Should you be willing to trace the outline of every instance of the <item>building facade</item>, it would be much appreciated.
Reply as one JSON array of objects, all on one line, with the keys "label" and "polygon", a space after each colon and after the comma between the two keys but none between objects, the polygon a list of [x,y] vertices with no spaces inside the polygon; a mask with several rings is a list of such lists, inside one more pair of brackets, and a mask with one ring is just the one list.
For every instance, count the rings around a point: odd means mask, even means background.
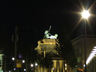
[{"label": "building facade", "polygon": [[0,72],[3,72],[3,55],[1,50],[0,55]]},{"label": "building facade", "polygon": [[48,68],[42,67],[38,65],[37,68],[36,72],[73,72],[73,71],[69,65],[64,61],[66,60],[58,60],[54,59],[56,60],[51,60],[53,61],[53,65],[52,68]]},{"label": "building facade", "polygon": [[[63,60],[63,59],[59,57],[55,57],[53,56],[51,60],[52,60],[53,63],[52,68],[48,68],[42,67],[38,65],[37,72],[72,72],[73,71],[71,67],[66,63],[66,60]],[[58,55],[58,53],[55,48],[56,48],[57,44],[59,47],[58,42],[58,40],[56,39],[51,39],[45,38],[47,39],[43,39],[38,41],[38,45],[35,49],[37,50],[39,54],[42,54],[43,53],[45,58],[46,54],[47,53],[52,53],[56,55]]]},{"label": "building facade", "polygon": [[[78,66],[81,67],[84,69],[84,64],[85,64],[85,57],[86,57],[86,62],[94,46],[96,46],[96,36],[86,36],[86,41],[85,41],[85,37],[84,36],[80,36],[72,40],[72,44],[75,51],[75,54],[77,58]],[[94,70],[94,67],[93,66],[95,66],[96,69],[96,65],[93,65],[95,63],[94,60],[91,61],[91,63],[87,64],[87,70],[88,72],[96,72],[96,71],[90,71],[90,68]],[[85,56],[85,54],[87,55]],[[85,46],[86,45],[86,46]],[[85,47],[86,47],[86,48]],[[89,70],[89,71],[88,71]]]}]

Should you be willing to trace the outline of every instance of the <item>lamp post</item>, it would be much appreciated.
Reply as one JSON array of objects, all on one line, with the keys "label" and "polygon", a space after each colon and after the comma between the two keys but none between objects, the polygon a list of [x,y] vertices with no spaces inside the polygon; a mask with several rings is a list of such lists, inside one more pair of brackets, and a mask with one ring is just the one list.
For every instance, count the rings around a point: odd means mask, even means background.
[{"label": "lamp post", "polygon": [[84,72],[86,72],[86,35],[87,37],[86,27],[87,21],[90,16],[90,14],[88,10],[83,10],[81,13],[82,19],[84,19],[84,64],[85,62]]}]

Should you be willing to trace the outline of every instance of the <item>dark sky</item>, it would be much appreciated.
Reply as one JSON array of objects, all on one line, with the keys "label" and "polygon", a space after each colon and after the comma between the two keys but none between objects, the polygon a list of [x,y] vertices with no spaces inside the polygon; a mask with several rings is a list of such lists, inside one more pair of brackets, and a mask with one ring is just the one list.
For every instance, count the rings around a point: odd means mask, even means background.
[{"label": "dark sky", "polygon": [[[45,1],[32,1],[34,2],[22,1],[17,0],[15,1],[3,1],[3,3],[0,12],[1,10],[0,18],[1,16],[0,25],[0,48],[4,48],[5,51],[9,53],[10,51],[10,55],[13,50],[14,46],[14,42],[12,42],[12,34],[14,34],[16,25],[18,28],[19,41],[18,44],[18,50],[20,50],[20,52],[29,53],[32,47],[35,47],[37,45],[36,42],[41,39],[42,39],[44,35],[44,31],[49,28],[50,24],[52,26],[51,33],[53,34],[58,33],[59,35],[60,40],[64,43],[68,50],[71,46],[70,40],[75,37],[76,37],[81,33],[78,33],[78,28],[77,26],[77,30],[74,30],[75,27],[77,22],[80,20],[79,15],[73,14],[72,11],[79,11],[80,3],[80,2],[85,3],[90,6],[95,0],[91,1],[93,0],[88,1],[86,0],[71,0],[53,1],[49,0],[44,2]],[[96,25],[94,25],[95,22],[93,22],[93,25],[94,29]]]}]

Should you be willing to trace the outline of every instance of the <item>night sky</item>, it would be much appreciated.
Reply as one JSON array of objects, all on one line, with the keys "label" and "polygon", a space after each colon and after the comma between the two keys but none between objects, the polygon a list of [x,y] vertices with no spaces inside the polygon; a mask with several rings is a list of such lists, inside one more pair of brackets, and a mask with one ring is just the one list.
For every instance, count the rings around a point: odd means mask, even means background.
[{"label": "night sky", "polygon": [[[14,47],[14,41],[12,41],[12,35],[13,35],[15,31],[15,28],[17,25],[18,29],[18,34],[19,38],[18,45],[18,52],[20,53],[24,53],[26,55],[30,53],[31,49],[37,46],[37,41],[43,38],[44,34],[44,31],[49,28],[50,24],[52,26],[51,33],[53,34],[58,33],[60,41],[64,44],[67,51],[71,48],[72,48],[71,42],[70,41],[74,38],[80,35],[80,25],[77,26],[77,24],[80,18],[80,15],[77,15],[72,12],[79,11],[80,11],[79,6],[80,8],[80,3],[83,3],[88,5],[89,6],[95,2],[95,0],[71,0],[53,1],[49,0],[44,2],[45,1],[32,1],[34,2],[28,1],[21,1],[17,0],[15,1],[3,1],[0,12],[1,12],[0,16],[1,18],[0,23],[0,48],[2,48],[6,51],[3,51],[8,55],[12,55]],[[95,23],[96,21],[94,21],[92,21],[95,20],[95,16],[93,19],[93,20],[91,19],[92,27],[89,32],[89,34],[96,34],[95,27],[96,27]],[[96,7],[95,5],[93,9],[94,10],[93,13],[95,13]]]}]

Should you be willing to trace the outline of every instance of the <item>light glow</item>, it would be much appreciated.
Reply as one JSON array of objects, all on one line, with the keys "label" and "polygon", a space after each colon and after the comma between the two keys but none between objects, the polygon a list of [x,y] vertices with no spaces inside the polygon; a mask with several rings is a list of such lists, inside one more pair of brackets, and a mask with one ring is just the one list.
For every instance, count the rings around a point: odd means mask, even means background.
[{"label": "light glow", "polygon": [[35,65],[32,64],[29,66],[33,67]]},{"label": "light glow", "polygon": [[83,10],[81,13],[82,18],[87,19],[90,17],[90,14],[88,10]]},{"label": "light glow", "polygon": [[67,70],[67,64],[65,64],[65,70]]},{"label": "light glow", "polygon": [[26,69],[23,70],[26,71]]},{"label": "light glow", "polygon": [[94,46],[94,49],[96,49],[96,46]]},{"label": "light glow", "polygon": [[85,67],[85,64],[82,66]]},{"label": "light glow", "polygon": [[14,72],[16,69],[17,68],[14,68]]},{"label": "light glow", "polygon": [[12,58],[13,62],[15,59],[13,56]]},{"label": "light glow", "polygon": [[96,56],[96,45],[91,52],[88,58],[87,59],[86,64],[89,64],[92,59]]},{"label": "light glow", "polygon": [[36,64],[35,62],[35,66],[38,66],[37,62]]},{"label": "light glow", "polygon": [[22,63],[25,63],[25,60],[22,60]]},{"label": "light glow", "polygon": [[11,72],[10,69],[9,72]]}]

